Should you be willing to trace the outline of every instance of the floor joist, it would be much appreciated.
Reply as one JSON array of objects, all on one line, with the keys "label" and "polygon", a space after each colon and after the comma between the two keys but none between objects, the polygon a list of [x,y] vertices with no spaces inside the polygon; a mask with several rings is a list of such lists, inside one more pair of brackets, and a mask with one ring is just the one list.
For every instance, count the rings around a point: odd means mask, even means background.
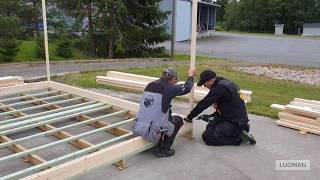
[{"label": "floor joist", "polygon": [[[94,136],[101,132],[106,132],[108,139],[100,139],[97,144],[86,144],[74,152],[70,152],[54,159],[48,159],[33,163],[35,166],[26,169],[2,176],[0,179],[21,178],[32,178],[37,177],[54,178],[51,173],[54,172],[58,178],[63,177],[69,177],[83,172],[83,168],[77,169],[72,168],[86,165],[85,171],[102,164],[116,164],[122,168],[126,167],[124,159],[136,153],[140,152],[153,146],[152,144],[147,142],[140,137],[133,137],[130,127],[133,122],[133,118],[138,109],[138,104],[131,102],[74,87],[53,82],[46,82],[25,84],[12,87],[0,88],[0,101],[7,103],[1,105],[6,112],[0,113],[0,135],[3,137],[24,131],[28,131],[35,127],[42,128],[43,132],[6,140],[1,139],[0,148],[14,147],[19,143],[32,140],[39,137],[45,138],[51,135],[85,125],[95,127],[96,129],[61,137],[57,140],[46,144],[36,146],[14,154],[0,158],[1,164],[10,159],[24,157],[45,150],[58,145],[67,144],[90,136]],[[187,133],[192,132],[192,123],[185,123],[179,133]],[[52,127],[52,123],[62,122],[73,119],[65,125],[58,127]],[[73,163],[77,161],[81,162],[82,157],[91,161],[83,164]],[[60,166],[67,170],[69,172],[60,172]],[[119,153],[112,149],[117,149],[120,151],[125,150]],[[15,109],[10,106],[10,104],[15,104]],[[16,118],[6,118],[10,116],[16,116]],[[37,157],[35,154],[29,157]],[[129,127],[129,129],[123,128],[124,126]],[[129,123],[130,126],[124,125]],[[71,166],[67,165],[72,162]],[[107,120],[111,117],[111,121]],[[52,168],[44,170],[50,167]],[[109,158],[101,157],[104,156]]]}]

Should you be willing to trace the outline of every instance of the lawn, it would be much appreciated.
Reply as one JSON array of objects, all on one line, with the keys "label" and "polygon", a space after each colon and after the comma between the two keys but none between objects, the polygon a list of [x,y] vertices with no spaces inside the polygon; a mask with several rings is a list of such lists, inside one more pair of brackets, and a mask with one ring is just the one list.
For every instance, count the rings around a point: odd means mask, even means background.
[{"label": "lawn", "polygon": [[[19,49],[20,47],[20,50],[17,55],[15,59],[16,59],[15,62],[35,61],[40,61],[45,59],[38,58],[36,55],[35,49],[36,45],[36,42],[31,40],[24,40],[19,42],[21,42]],[[67,59],[60,57],[56,54],[56,52],[57,42],[49,42],[49,52],[50,60],[67,60]],[[87,55],[86,55],[77,49],[73,48],[72,47],[73,53],[73,57],[69,59],[75,59],[79,60],[84,59],[92,59],[95,57],[91,57]]]},{"label": "lawn", "polygon": [[[277,117],[277,111],[270,108],[270,105],[274,103],[283,104],[288,104],[292,99],[296,97],[310,99],[319,99],[320,95],[320,87],[316,86],[306,85],[288,81],[273,80],[265,77],[251,75],[234,70],[231,68],[235,63],[218,60],[213,59],[213,61],[202,61],[198,62],[197,67],[198,73],[205,69],[212,69],[216,71],[218,75],[226,78],[238,83],[243,90],[249,90],[253,91],[252,102],[247,105],[248,111],[251,113],[270,117],[274,118]],[[65,76],[53,78],[57,81],[76,86],[87,88],[110,88],[114,89],[114,87],[97,85],[94,78],[98,75],[104,75],[108,70],[102,71],[86,72],[75,74],[70,74]],[[121,71],[132,73],[151,76],[158,76],[166,66],[160,66],[162,67],[150,68],[134,68],[123,70]],[[181,80],[186,79],[188,67],[187,65],[177,65],[176,68],[179,74]],[[116,90],[122,90],[124,89],[116,88]]]}]

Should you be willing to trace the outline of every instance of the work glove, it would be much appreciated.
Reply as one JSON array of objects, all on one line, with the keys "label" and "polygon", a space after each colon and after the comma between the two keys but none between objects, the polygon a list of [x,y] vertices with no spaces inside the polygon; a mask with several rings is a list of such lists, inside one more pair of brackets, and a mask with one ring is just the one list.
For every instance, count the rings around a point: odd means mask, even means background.
[{"label": "work glove", "polygon": [[208,114],[204,114],[197,117],[199,118],[196,119],[200,120],[200,119],[206,122],[212,121],[213,120],[215,116],[213,114],[209,115]]},{"label": "work glove", "polygon": [[189,119],[187,116],[186,118],[185,116],[184,121],[190,122],[191,124],[192,120],[193,119]]}]

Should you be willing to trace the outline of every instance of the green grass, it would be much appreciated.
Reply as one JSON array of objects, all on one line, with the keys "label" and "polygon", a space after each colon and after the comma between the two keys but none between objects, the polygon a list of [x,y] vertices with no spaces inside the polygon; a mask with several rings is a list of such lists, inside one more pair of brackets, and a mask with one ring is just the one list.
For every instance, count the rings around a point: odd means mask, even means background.
[{"label": "green grass", "polygon": [[[310,99],[319,99],[320,95],[320,87],[316,86],[306,85],[288,81],[273,80],[265,77],[251,75],[234,70],[231,67],[234,63],[219,63],[201,62],[197,67],[198,72],[207,69],[212,69],[216,71],[219,76],[222,76],[235,82],[240,85],[242,90],[249,90],[253,91],[252,102],[247,105],[248,111],[255,114],[266,116],[274,118],[277,116],[277,111],[270,108],[270,105],[274,103],[281,104],[288,104],[292,99],[296,97]],[[108,86],[98,86],[95,81],[95,76],[100,75],[105,75],[106,71],[100,71],[88,72],[77,74],[72,74],[61,77],[55,78],[57,81],[76,86],[87,88],[94,88],[99,87],[115,89],[114,87]],[[149,68],[134,68],[123,70],[121,71],[132,73],[157,77],[166,66],[159,66],[161,67]],[[188,67],[187,65],[179,65],[176,67],[180,78],[182,80],[186,79]],[[124,90],[121,88],[115,88],[118,90]]]},{"label": "green grass", "polygon": [[[224,61],[224,59],[218,58],[209,57],[201,56],[196,56],[196,60],[197,62],[200,61],[212,61],[210,62],[217,61]],[[176,54],[175,57],[177,61],[190,61],[190,55],[180,54]]]},{"label": "green grass", "polygon": [[[24,40],[19,42],[21,42],[19,49],[20,47],[20,50],[17,55],[15,59],[15,62],[38,61],[44,60],[45,59],[38,58],[36,55],[35,48],[36,46],[36,42],[31,40]],[[69,60],[61,57],[60,57],[56,54],[57,42],[49,42],[49,52],[50,60],[57,60],[55,61],[62,60]],[[88,56],[83,53],[77,49],[73,48],[72,47],[73,53],[73,57],[69,59],[75,59],[79,60],[84,59],[92,59],[95,57]]]}]

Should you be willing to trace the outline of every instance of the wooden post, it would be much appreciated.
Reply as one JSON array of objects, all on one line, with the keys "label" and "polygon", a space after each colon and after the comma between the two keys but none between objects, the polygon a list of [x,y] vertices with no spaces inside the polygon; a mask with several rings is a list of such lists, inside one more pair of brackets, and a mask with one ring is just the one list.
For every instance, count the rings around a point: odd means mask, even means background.
[{"label": "wooden post", "polygon": [[[191,55],[190,64],[190,68],[195,68],[196,50],[196,43],[197,19],[197,8],[198,2],[197,0],[193,0],[192,3],[192,25],[191,42]],[[194,89],[193,87],[190,93],[189,108],[190,112],[193,108],[194,100]]]},{"label": "wooden post", "polygon": [[[197,21],[197,10],[198,0],[193,0],[192,3],[192,25],[191,42],[191,53],[190,58],[191,56],[190,63],[190,68],[195,68],[196,52],[196,45]],[[189,111],[191,111],[193,109],[194,105],[194,87],[193,87],[190,93],[189,106]],[[192,131],[192,129],[189,136],[190,140],[193,135]]]},{"label": "wooden post", "polygon": [[173,0],[172,3],[172,24],[171,39],[171,60],[174,61],[175,59],[175,49],[176,33],[176,10],[177,0]]},{"label": "wooden post", "polygon": [[43,20],[44,36],[45,52],[46,64],[47,76],[47,80],[50,81],[50,73],[49,58],[48,41],[47,25],[46,10],[46,4],[45,0],[42,0],[42,8]]}]

